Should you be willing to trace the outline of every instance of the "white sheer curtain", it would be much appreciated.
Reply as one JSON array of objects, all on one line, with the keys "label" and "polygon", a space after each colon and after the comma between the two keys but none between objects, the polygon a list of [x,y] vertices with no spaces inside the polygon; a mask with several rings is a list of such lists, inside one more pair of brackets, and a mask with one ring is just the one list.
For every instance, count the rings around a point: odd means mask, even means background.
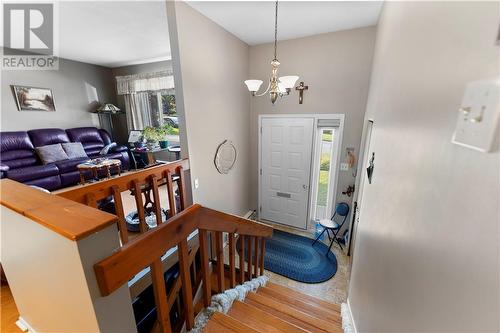
[{"label": "white sheer curtain", "polygon": [[144,92],[124,95],[127,123],[129,129],[143,129],[144,127],[151,126],[151,112],[148,93]]},{"label": "white sheer curtain", "polygon": [[152,113],[159,113],[156,117],[161,119],[161,106],[156,104],[155,109],[152,109],[150,101],[150,95],[152,92],[168,94],[175,94],[173,74],[171,70],[151,73],[123,76],[116,77],[117,83],[117,89],[118,95],[124,95],[127,123],[129,130],[136,129],[140,130],[147,126],[153,126]]}]

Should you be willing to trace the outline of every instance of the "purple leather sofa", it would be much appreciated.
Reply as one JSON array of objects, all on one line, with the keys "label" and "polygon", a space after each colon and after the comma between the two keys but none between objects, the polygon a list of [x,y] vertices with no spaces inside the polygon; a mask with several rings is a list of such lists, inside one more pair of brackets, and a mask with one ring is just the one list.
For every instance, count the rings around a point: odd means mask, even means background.
[{"label": "purple leather sofa", "polygon": [[128,170],[130,162],[127,147],[118,145],[113,148],[105,155],[99,154],[103,147],[111,142],[111,137],[105,130],[92,127],[83,127],[64,130],[56,128],[38,129],[28,131],[6,132],[0,132],[0,177],[12,179],[30,185],[35,185],[49,190],[53,190],[77,184],[79,180],[79,174],[76,165],[88,159],[84,158],[70,159],[44,165],[38,157],[34,149],[41,146],[69,142],[81,142],[89,158],[106,157],[121,160],[122,164],[122,170]]}]

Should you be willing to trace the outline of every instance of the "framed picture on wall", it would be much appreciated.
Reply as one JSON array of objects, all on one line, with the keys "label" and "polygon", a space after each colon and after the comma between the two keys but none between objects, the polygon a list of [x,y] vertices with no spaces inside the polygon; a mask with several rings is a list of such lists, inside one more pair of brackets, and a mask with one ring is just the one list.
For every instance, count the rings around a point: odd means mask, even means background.
[{"label": "framed picture on wall", "polygon": [[53,94],[51,89],[47,88],[41,88],[25,86],[21,86],[13,85],[12,87],[15,97],[17,105],[19,111],[47,111],[52,112],[56,111],[54,99]]}]

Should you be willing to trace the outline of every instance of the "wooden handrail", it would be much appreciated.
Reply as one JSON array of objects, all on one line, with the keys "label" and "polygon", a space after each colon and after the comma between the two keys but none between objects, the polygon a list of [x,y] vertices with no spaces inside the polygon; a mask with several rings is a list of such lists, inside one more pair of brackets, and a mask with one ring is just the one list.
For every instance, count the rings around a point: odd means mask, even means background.
[{"label": "wooden handrail", "polygon": [[[171,248],[176,246],[197,229],[234,233],[247,236],[272,237],[272,227],[259,223],[212,210],[196,204],[176,215],[167,222],[162,224],[156,228],[146,232],[136,238],[134,242],[131,242],[121,247],[116,253],[94,265],[100,291],[103,296],[108,295],[132,278],[136,274],[149,265]],[[216,228],[211,227],[207,220],[212,221]]]},{"label": "wooden handrail", "polygon": [[[149,267],[158,317],[153,331],[171,332],[169,312],[178,294],[182,297],[184,310],[183,315],[188,331],[194,324],[193,288],[199,290],[200,280],[204,306],[209,306],[212,290],[221,292],[230,287],[263,273],[263,257],[266,237],[272,236],[272,228],[263,224],[201,206],[197,204],[188,207],[186,192],[185,171],[189,169],[189,160],[182,160],[123,175],[112,179],[57,193],[57,195],[92,207],[98,207],[103,199],[113,197],[121,239],[123,246],[110,256],[94,265],[98,285],[102,296],[107,296],[115,291],[144,269]],[[129,242],[125,221],[126,214],[122,197],[124,191],[129,191],[134,197],[141,234]],[[162,257],[166,252],[176,246],[179,265],[179,275],[168,295],[164,285]],[[224,259],[224,236],[228,233],[229,253],[229,280],[226,281]],[[169,214],[167,221],[163,222],[160,192],[167,191]],[[157,227],[150,230],[146,223],[147,212],[155,213]],[[189,249],[187,238],[197,230],[199,245]],[[236,276],[236,234],[240,240],[239,276]],[[216,245],[215,262],[209,258],[209,241],[214,241]],[[201,275],[197,274],[194,259],[199,252]],[[211,284],[211,267],[216,268],[217,283]],[[245,268],[244,259],[247,255],[248,263]],[[174,185],[177,185],[177,203]]]},{"label": "wooden handrail", "polygon": [[46,193],[10,179],[2,179],[0,182],[0,204],[32,220],[73,241],[82,239],[116,223],[118,219],[114,215],[75,203],[75,202]]},{"label": "wooden handrail", "polygon": [[149,177],[154,174],[158,179],[162,178],[166,178],[167,172],[171,175],[175,174],[180,166],[183,172],[190,169],[188,159],[184,159],[175,162],[163,164],[136,172],[125,174],[122,176],[106,181],[102,181],[65,191],[58,191],[57,195],[80,203],[87,204],[87,194],[92,193],[96,201],[102,200],[113,194],[110,184],[116,186],[121,193],[132,188],[132,183],[135,179],[139,184],[143,184],[149,182]]},{"label": "wooden handrail", "polygon": [[[114,199],[114,206],[118,220],[118,227],[122,244],[126,244],[129,240],[126,222],[126,216],[122,199],[122,193],[128,191],[134,196],[137,215],[139,222],[139,231],[142,233],[148,230],[146,222],[146,214],[145,203],[148,205],[153,205],[152,209],[155,214],[158,226],[162,221],[162,210],[163,204],[160,200],[160,185],[165,185],[168,198],[169,218],[173,217],[179,210],[183,210],[187,205],[186,189],[185,184],[185,171],[189,169],[189,160],[185,159],[178,161],[164,164],[134,172],[128,173],[118,177],[79,187],[57,191],[56,194],[61,197],[96,208],[101,200],[111,197]],[[174,189],[174,184],[176,184],[178,189],[179,207],[176,207],[176,197]],[[142,194],[146,192],[149,194]]]},{"label": "wooden handrail", "polygon": [[[146,267],[150,266],[152,271],[152,279],[158,318],[154,329],[166,333],[172,332],[168,314],[170,309],[168,300],[172,296],[166,294],[161,267],[161,256],[173,247],[178,246],[179,267],[186,327],[189,331],[194,325],[194,310],[192,284],[190,270],[193,254],[189,255],[187,237],[198,229],[199,233],[199,245],[201,262],[203,302],[204,306],[208,306],[211,298],[211,291],[210,272],[208,254],[208,232],[215,231],[218,291],[222,292],[225,288],[225,275],[223,243],[222,232],[229,233],[230,275],[230,286],[234,287],[236,279],[235,272],[235,233],[248,239],[248,263],[247,267],[248,279],[256,276],[260,265],[260,275],[264,275],[263,261],[265,238],[272,236],[273,229],[269,226],[217,211],[196,204],[185,209],[164,223],[159,224],[156,228],[144,233],[133,241],[123,246],[115,253],[94,265],[97,280],[102,296],[107,296],[119,288]],[[241,284],[245,279],[243,260],[244,252],[242,245],[240,256],[240,262]],[[259,258],[259,244],[262,244],[260,261]],[[255,255],[255,265],[252,265],[252,255]],[[255,241],[255,254],[251,250]]]}]

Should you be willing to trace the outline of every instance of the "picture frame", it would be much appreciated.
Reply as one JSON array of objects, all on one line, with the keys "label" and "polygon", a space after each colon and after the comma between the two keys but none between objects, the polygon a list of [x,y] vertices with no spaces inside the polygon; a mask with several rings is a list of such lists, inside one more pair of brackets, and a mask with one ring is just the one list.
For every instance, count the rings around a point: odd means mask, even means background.
[{"label": "picture frame", "polygon": [[48,88],[33,87],[29,86],[11,85],[19,112],[20,111],[37,111],[54,112],[56,111],[54,98],[53,94],[52,89]]},{"label": "picture frame", "polygon": [[131,143],[139,142],[141,140],[142,136],[142,131],[140,130],[131,130],[129,134],[128,142]]}]

